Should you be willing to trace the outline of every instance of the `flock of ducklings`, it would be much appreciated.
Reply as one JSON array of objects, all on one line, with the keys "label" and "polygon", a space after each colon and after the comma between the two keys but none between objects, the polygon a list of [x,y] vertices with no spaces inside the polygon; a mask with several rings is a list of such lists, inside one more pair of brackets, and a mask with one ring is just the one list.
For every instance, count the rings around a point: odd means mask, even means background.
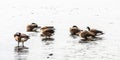
[{"label": "flock of ducklings", "polygon": [[[90,27],[87,27],[88,30],[82,30],[78,28],[78,27],[74,25],[74,26],[70,28],[70,32],[72,36],[73,35],[80,36],[80,37],[86,39],[84,40],[89,40],[93,39],[97,36],[105,34],[102,32],[102,31],[94,29],[90,29]],[[55,31],[55,30],[54,26],[49,26],[41,27],[36,24],[36,23],[32,23],[28,25],[27,24],[26,31],[29,32],[37,32],[37,29],[40,29],[42,34],[41,33],[41,37],[46,37],[44,38],[50,39],[50,37],[54,35]],[[14,37],[15,39],[18,43],[18,48],[19,46],[20,41],[21,42],[23,47],[24,47],[24,42],[26,42],[29,38],[30,40],[30,36],[27,35],[23,33],[18,32],[14,34]]]},{"label": "flock of ducklings", "polygon": [[84,38],[84,40],[88,41],[89,39],[89,41],[95,38],[97,37],[95,36],[99,36],[105,34],[101,31],[96,29],[90,29],[90,27],[87,27],[88,30],[82,30],[77,27],[78,26],[72,26],[74,27],[70,28],[70,32],[72,36],[73,35],[79,36],[83,38]]}]

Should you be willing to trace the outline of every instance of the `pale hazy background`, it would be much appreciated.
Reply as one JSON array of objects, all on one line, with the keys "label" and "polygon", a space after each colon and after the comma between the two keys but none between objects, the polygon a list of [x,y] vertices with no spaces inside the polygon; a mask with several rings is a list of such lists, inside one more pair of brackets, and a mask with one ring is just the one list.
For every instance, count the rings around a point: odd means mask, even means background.
[{"label": "pale hazy background", "polygon": [[[116,60],[120,60],[120,43],[119,45],[120,40],[119,35],[120,37],[120,28],[119,30],[120,22],[120,0],[0,0],[0,47],[0,60]],[[103,31],[104,31],[105,35],[101,36],[104,39],[87,43],[79,43],[79,42],[81,38],[79,37],[75,39],[69,36],[69,29],[72,25],[76,25],[81,29],[85,29],[86,31],[86,26],[91,26],[89,27],[99,29]],[[42,42],[41,40],[40,33],[27,33],[25,29],[27,24],[33,23],[31,22],[34,22],[41,26],[51,25],[56,27],[56,29],[55,36],[52,37],[56,40],[53,41],[47,42]],[[14,40],[13,36],[15,32],[19,32],[17,31],[25,33],[29,35],[31,34],[36,36],[31,36],[31,39],[24,44],[28,47],[29,47],[28,51],[26,54],[20,55],[14,52],[14,47],[17,46],[17,42]],[[52,55],[49,59],[47,59],[47,56],[51,53],[53,53],[53,57]],[[46,45],[46,44],[50,44],[51,45]]]}]

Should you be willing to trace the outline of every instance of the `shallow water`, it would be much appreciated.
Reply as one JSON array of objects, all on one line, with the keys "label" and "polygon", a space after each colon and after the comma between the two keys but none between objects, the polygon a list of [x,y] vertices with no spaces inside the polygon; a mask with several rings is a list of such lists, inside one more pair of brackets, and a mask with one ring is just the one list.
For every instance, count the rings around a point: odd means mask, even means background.
[{"label": "shallow water", "polygon": [[[69,1],[67,5],[66,4],[67,1],[54,1],[57,3],[52,3],[54,2],[53,0],[49,1],[48,0],[42,1],[36,1],[30,0],[28,4],[27,2],[29,1],[17,1],[14,0],[5,2],[7,1],[0,2],[0,3],[4,3],[0,5],[0,28],[1,26],[0,33],[0,59],[5,60],[81,60],[120,60],[120,46],[119,41],[120,43],[120,37],[119,39],[120,34],[119,33],[120,29],[118,28],[120,24],[120,14],[119,10],[120,10],[118,1],[112,1],[107,3],[109,3],[108,5],[106,4],[107,2],[102,5],[103,0],[100,1],[102,2],[93,1],[89,1],[87,2],[83,1],[77,2],[79,1]],[[104,35],[100,36],[94,41],[80,41],[83,39],[79,37],[74,37],[70,36],[69,29],[71,26],[76,25],[81,29],[86,30],[86,27],[89,26],[92,28],[95,28],[101,30],[105,33]],[[42,27],[45,26],[54,26],[56,30],[55,29],[55,34],[50,41],[48,41],[44,39],[40,36],[40,32],[34,33],[36,32],[26,32],[26,25],[31,23],[34,22],[38,24],[38,25]],[[25,41],[25,46],[26,48],[18,50],[17,49],[17,43],[14,38],[13,36],[16,32],[20,32],[25,33],[30,36],[30,38],[26,43]],[[64,4],[61,3],[64,2]],[[82,4],[85,3],[87,4]]]},{"label": "shallow water", "polygon": [[[1,44],[0,51],[1,49],[0,53],[1,53],[0,59],[9,60],[34,60],[32,59],[40,60],[38,59],[45,60],[77,60],[81,59],[86,60],[118,60],[120,59],[119,57],[120,57],[119,52],[120,48],[119,39],[117,36],[120,34],[116,33],[110,33],[114,31],[112,30],[108,30],[110,29],[106,28],[107,26],[102,27],[98,27],[99,28],[104,29],[102,30],[106,33],[95,40],[97,41],[91,41],[85,42],[87,41],[80,41],[83,39],[79,37],[74,37],[70,36],[69,29],[72,25],[66,25],[65,21],[64,23],[63,21],[63,25],[54,25],[56,29],[55,32],[55,34],[50,41],[45,40],[42,36],[41,38],[39,31],[38,33],[32,32],[28,32],[24,31],[25,30],[25,28],[23,28],[22,27],[23,31],[21,30],[18,29],[21,29],[21,28],[17,29],[16,29],[17,27],[12,28],[5,32],[0,32],[3,33],[4,33],[0,39],[1,39],[0,46]],[[30,38],[26,43],[25,41],[25,46],[29,49],[27,49],[20,51],[16,51],[17,42],[14,40],[13,35],[15,33],[15,30],[18,30],[29,35],[30,37]],[[95,26],[96,28],[98,26],[96,24]],[[26,25],[22,26],[24,27]],[[51,56],[49,55],[52,54]],[[67,23],[69,23],[68,21]],[[74,23],[76,23],[75,21]],[[110,25],[109,23],[108,25]],[[12,31],[13,29],[14,31]]]}]

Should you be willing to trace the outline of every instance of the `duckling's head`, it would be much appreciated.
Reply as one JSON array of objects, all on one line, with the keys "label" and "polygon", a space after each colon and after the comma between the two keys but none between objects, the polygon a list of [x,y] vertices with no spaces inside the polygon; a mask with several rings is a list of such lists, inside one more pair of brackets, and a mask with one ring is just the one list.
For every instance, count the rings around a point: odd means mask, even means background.
[{"label": "duckling's head", "polygon": [[33,24],[37,24],[35,23],[30,23]]},{"label": "duckling's head", "polygon": [[90,27],[88,26],[87,27],[87,28],[90,32]]},{"label": "duckling's head", "polygon": [[75,25],[72,26],[77,28],[77,26]]},{"label": "duckling's head", "polygon": [[21,36],[21,33],[20,32],[16,32],[15,36]]},{"label": "duckling's head", "polygon": [[31,23],[31,26],[37,27],[39,26],[35,23]]}]

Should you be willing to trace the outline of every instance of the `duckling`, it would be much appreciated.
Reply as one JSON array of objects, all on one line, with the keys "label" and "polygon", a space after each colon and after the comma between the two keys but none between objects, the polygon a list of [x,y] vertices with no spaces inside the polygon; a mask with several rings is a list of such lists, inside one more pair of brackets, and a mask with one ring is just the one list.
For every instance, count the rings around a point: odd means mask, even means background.
[{"label": "duckling", "polygon": [[28,35],[18,32],[14,34],[14,37],[15,39],[18,43],[18,48],[19,46],[20,41],[21,42],[23,47],[24,47],[24,42],[25,42],[29,39],[30,39]]},{"label": "duckling", "polygon": [[95,36],[96,35],[91,32],[84,30],[85,31],[81,31],[78,33],[76,34],[80,34],[78,35],[86,40],[90,40],[94,38]]},{"label": "duckling", "polygon": [[70,27],[70,31],[71,35],[78,35],[76,34],[81,31],[80,30],[77,26],[74,25],[71,29]]},{"label": "duckling", "polygon": [[91,33],[95,34],[95,36],[103,35],[104,33],[102,31],[95,29],[90,29],[90,27],[87,27],[88,31],[93,32]]},{"label": "duckling", "polygon": [[37,32],[37,29],[41,27],[39,26],[35,23],[31,23],[30,25],[27,25],[27,32]]},{"label": "duckling", "polygon": [[46,37],[44,38],[49,38],[54,35],[54,31],[55,33],[54,29],[55,30],[53,26],[46,26],[42,28],[41,27],[42,32],[41,36]]}]

